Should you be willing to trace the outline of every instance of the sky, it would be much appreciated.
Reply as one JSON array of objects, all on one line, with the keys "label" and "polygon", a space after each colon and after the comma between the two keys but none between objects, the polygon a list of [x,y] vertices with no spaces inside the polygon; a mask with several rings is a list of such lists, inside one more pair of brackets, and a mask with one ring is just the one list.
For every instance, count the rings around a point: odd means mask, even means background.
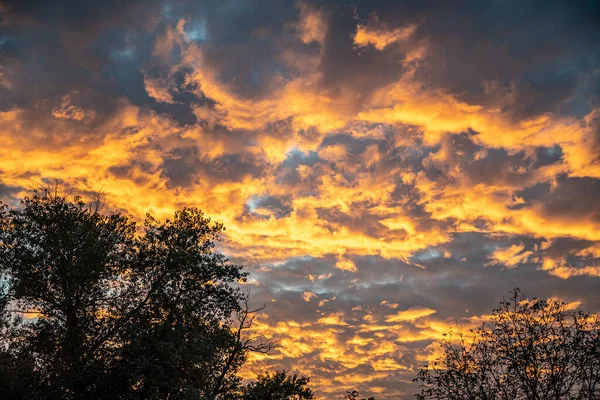
[{"label": "sky", "polygon": [[256,325],[280,341],[281,347],[264,359],[254,358],[246,376],[265,368],[287,368],[310,375],[312,385],[322,398],[337,398],[352,387],[381,399],[410,399],[417,390],[411,381],[420,366],[439,353],[436,343],[449,328],[478,326],[514,286],[530,297],[554,297],[593,312],[600,312],[600,2],[596,0],[550,1],[359,1],[160,0],[156,1],[0,1],[0,199],[13,205],[33,188],[58,183],[63,191],[90,196],[101,191],[107,208],[141,219],[148,212],[163,220],[185,206],[199,207],[227,228],[219,249],[251,274],[246,286],[255,304],[267,303]]}]

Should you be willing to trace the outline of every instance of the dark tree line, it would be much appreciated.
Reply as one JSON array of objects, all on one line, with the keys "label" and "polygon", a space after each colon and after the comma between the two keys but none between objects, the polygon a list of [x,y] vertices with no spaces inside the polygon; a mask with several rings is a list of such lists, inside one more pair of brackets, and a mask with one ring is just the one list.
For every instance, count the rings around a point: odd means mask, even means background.
[{"label": "dark tree line", "polygon": [[600,399],[600,321],[597,316],[571,309],[568,304],[555,300],[525,299],[516,288],[510,300],[501,302],[498,308],[493,311],[489,323],[471,331],[471,338],[459,332],[457,337],[449,337],[442,341],[442,355],[434,362],[421,369],[415,381],[420,383],[421,389],[417,399],[465,400],[585,400]]},{"label": "dark tree line", "polygon": [[130,218],[119,214],[106,215],[100,212],[98,203],[87,206],[78,198],[71,200],[43,190],[24,199],[20,207],[12,208],[2,204],[0,213],[0,397],[10,399],[308,399],[314,398],[308,379],[281,371],[260,375],[255,382],[244,383],[238,374],[251,352],[269,352],[275,344],[252,330],[252,323],[256,310],[248,309],[248,297],[232,284],[245,280],[247,275],[240,266],[231,264],[213,249],[224,226],[213,222],[197,209],[187,208],[175,213],[174,219],[160,222],[148,216],[141,230]]}]

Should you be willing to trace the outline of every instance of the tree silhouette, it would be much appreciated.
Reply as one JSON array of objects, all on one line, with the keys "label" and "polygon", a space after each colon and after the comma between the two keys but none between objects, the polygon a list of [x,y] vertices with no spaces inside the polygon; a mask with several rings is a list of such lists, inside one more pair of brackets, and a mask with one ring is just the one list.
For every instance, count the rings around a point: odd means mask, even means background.
[{"label": "tree silhouette", "polygon": [[345,399],[348,400],[375,400],[375,398],[374,397],[364,398],[359,398],[360,396],[359,392],[355,390],[351,390],[346,393]]},{"label": "tree silhouette", "polygon": [[257,380],[247,385],[241,398],[244,400],[310,400],[314,398],[312,390],[308,388],[309,378],[299,376],[295,374],[290,375],[284,371],[276,371],[273,373],[266,373],[259,375]]},{"label": "tree silhouette", "polygon": [[573,310],[568,304],[555,300],[525,299],[516,288],[509,301],[503,301],[490,317],[490,323],[472,331],[471,339],[459,332],[457,341],[453,341],[452,335],[442,341],[442,354],[437,360],[421,369],[415,381],[420,383],[421,392],[417,395],[417,399],[445,399],[449,400],[468,399],[536,400],[555,399],[600,399],[600,322],[597,316]]},{"label": "tree silhouette", "polygon": [[258,309],[249,309],[247,296],[232,284],[247,279],[242,267],[228,263],[224,256],[213,251],[224,227],[213,222],[197,209],[187,208],[175,213],[174,219],[160,222],[148,215],[142,230],[128,217],[118,214],[103,215],[100,211],[100,202],[93,202],[89,207],[77,197],[72,201],[48,191],[42,191],[25,198],[20,208],[0,207],[0,384],[6,398],[43,399],[218,399],[238,398],[245,389],[238,372],[247,359],[249,352],[269,352],[274,345],[251,327]]}]

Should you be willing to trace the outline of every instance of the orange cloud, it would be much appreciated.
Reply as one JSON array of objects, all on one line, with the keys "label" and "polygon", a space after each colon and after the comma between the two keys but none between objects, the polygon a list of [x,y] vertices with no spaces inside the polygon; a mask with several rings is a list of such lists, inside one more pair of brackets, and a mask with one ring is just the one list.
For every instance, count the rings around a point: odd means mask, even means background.
[{"label": "orange cloud", "polygon": [[167,103],[169,104],[174,102],[173,98],[169,91],[169,88],[164,85],[159,81],[152,79],[148,75],[144,74],[144,83],[145,89],[148,95],[160,103]]},{"label": "orange cloud", "polygon": [[336,262],[335,266],[336,266],[338,269],[351,272],[356,272],[357,268],[353,261],[347,259],[341,258]]},{"label": "orange cloud", "polygon": [[[556,255],[542,254],[541,259],[541,264],[540,269],[546,271],[551,275],[564,279],[568,279],[572,277],[581,276],[600,277],[600,261],[597,260],[600,258],[600,247],[596,242],[590,246],[583,249],[577,252],[568,252],[562,255]],[[584,266],[576,267],[570,266],[567,261],[567,256],[575,256],[587,258],[584,262]],[[552,241],[543,242],[542,250],[546,250],[552,245]]]},{"label": "orange cloud", "polygon": [[304,2],[298,2],[297,6],[300,12],[299,20],[295,26],[298,32],[300,38],[304,43],[309,44],[312,42],[316,42],[321,44],[324,42],[327,32],[327,23],[325,19],[325,15],[323,10],[313,8],[312,6]]},{"label": "orange cloud", "polygon": [[393,323],[397,322],[412,321],[434,314],[436,311],[432,309],[426,308],[411,308],[411,309],[399,311],[395,314],[391,315],[386,318],[386,322]]},{"label": "orange cloud", "polygon": [[[359,24],[353,39],[355,45],[365,47],[370,45],[381,51],[394,43],[406,41],[413,36],[417,28],[416,24],[411,25],[401,28],[395,28],[392,30],[387,30],[383,27],[372,25],[378,25],[378,20],[373,18],[368,25],[363,25]],[[422,58],[415,53],[411,58]]]},{"label": "orange cloud", "polygon": [[485,265],[500,264],[510,268],[516,267],[520,263],[526,262],[533,252],[529,251],[524,251],[525,247],[522,243],[518,245],[513,245],[506,248],[502,248],[498,249],[492,253],[489,257],[492,261]]},{"label": "orange cloud", "polygon": [[91,110],[85,110],[80,107],[71,104],[71,100],[69,94],[63,97],[60,107],[57,107],[52,110],[52,114],[55,118],[72,120],[82,122],[89,123],[94,117],[95,113]]},{"label": "orange cloud", "polygon": [[302,297],[306,302],[310,302],[313,299],[319,298],[318,297],[315,293],[311,292],[304,292],[302,293]]}]

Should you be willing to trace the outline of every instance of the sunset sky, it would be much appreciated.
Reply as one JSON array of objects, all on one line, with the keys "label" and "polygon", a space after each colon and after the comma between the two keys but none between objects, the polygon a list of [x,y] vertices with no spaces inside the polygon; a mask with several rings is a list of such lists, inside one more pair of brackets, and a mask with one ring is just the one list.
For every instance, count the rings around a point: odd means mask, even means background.
[{"label": "sunset sky", "polygon": [[435,341],[457,323],[465,329],[480,324],[502,298],[518,285],[526,296],[556,297],[595,312],[600,311],[600,2],[592,0],[554,1],[274,1],[243,0],[81,1],[0,1],[0,199],[13,205],[32,188],[59,183],[63,192],[88,196],[101,191],[108,210],[123,212],[140,220],[148,212],[163,220],[185,205],[198,207],[228,228],[219,249],[252,274],[246,286],[255,305],[268,304],[259,321],[282,345],[265,360],[256,360],[254,369],[286,367],[306,373],[320,397],[334,398],[353,388],[379,399],[412,399],[416,369],[437,353]]}]

